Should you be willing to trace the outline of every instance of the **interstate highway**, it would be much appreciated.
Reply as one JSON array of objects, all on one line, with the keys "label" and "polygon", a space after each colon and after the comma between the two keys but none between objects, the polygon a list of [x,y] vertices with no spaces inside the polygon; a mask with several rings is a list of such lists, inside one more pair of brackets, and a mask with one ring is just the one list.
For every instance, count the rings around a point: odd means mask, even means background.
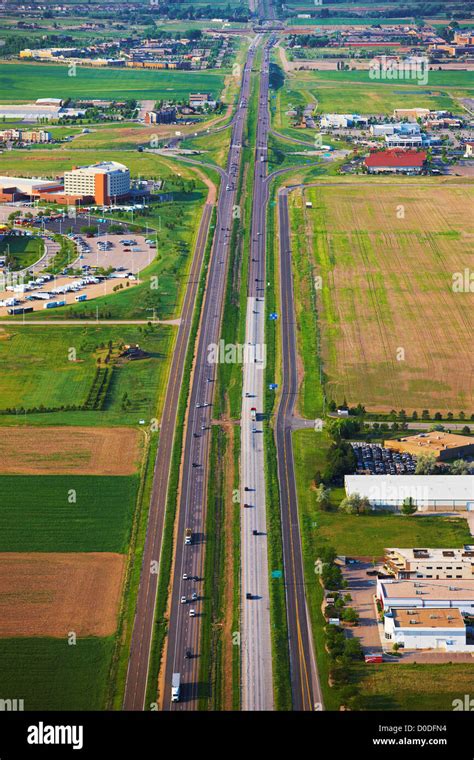
[{"label": "interstate highway", "polygon": [[[247,710],[273,710],[272,655],[267,534],[264,445],[262,418],[264,403],[265,355],[265,301],[266,209],[268,197],[266,178],[267,140],[269,124],[268,102],[270,42],[264,46],[260,82],[254,176],[246,328],[246,358],[244,364],[241,433],[241,504],[246,505],[241,512],[241,647],[242,667],[242,709]],[[256,422],[251,420],[251,408],[258,410]]]},{"label": "interstate highway", "polygon": [[[201,598],[203,591],[203,577],[205,546],[205,529],[207,477],[210,443],[210,430],[216,374],[216,366],[208,362],[209,346],[218,343],[220,336],[228,261],[230,234],[236,197],[236,183],[241,160],[243,131],[248,109],[242,106],[249,98],[252,65],[255,53],[255,42],[250,48],[243,72],[237,114],[233,124],[230,147],[226,170],[227,180],[222,182],[219,193],[217,223],[202,313],[189,399],[182,465],[182,475],[178,510],[174,568],[172,584],[171,605],[164,672],[164,692],[162,696],[162,709],[187,710],[198,709],[198,687]],[[171,703],[171,682],[174,671],[181,673],[181,693],[179,703]],[[192,529],[193,539],[191,546],[183,545],[186,528]],[[198,600],[181,604],[181,596],[189,599],[192,592],[196,592]],[[195,608],[196,617],[189,617],[190,608]],[[191,659],[184,658],[187,649],[192,653]],[[182,580],[185,573],[189,580]],[[190,581],[190,577],[201,579]]]}]

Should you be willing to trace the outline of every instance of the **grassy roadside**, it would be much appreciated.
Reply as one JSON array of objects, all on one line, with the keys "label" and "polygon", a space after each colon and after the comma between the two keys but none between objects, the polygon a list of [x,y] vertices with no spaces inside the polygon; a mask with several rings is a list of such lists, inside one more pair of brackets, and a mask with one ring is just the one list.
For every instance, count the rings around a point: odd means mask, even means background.
[{"label": "grassy roadside", "polygon": [[283,570],[283,553],[280,504],[276,449],[272,424],[269,422],[274,412],[276,400],[274,391],[269,390],[268,385],[275,381],[277,369],[278,339],[278,330],[275,322],[268,319],[268,315],[274,311],[278,311],[277,288],[278,275],[277,270],[276,209],[275,204],[276,190],[273,184],[270,195],[270,210],[267,222],[267,243],[266,280],[276,285],[267,289],[265,300],[266,319],[265,326],[265,337],[267,356],[267,364],[265,376],[265,417],[264,430],[265,470],[267,505],[268,554],[270,581],[270,612],[272,632],[272,655],[275,707],[279,710],[291,710],[292,704],[290,680],[290,671],[286,598],[283,578],[271,578],[272,570]]},{"label": "grassy roadside", "polygon": [[133,625],[139,585],[151,494],[153,484],[154,468],[159,439],[159,435],[155,433],[150,433],[146,441],[136,509],[130,542],[128,568],[124,586],[122,605],[117,630],[114,653],[112,659],[110,673],[108,681],[109,689],[107,704],[108,709],[121,710],[123,702]]},{"label": "grassy roadside", "polygon": [[304,197],[302,191],[295,191],[289,195],[289,203],[294,286],[294,292],[299,295],[295,300],[296,321],[298,325],[297,335],[298,351],[304,365],[304,374],[299,393],[299,411],[307,418],[322,416],[325,410],[324,380],[320,358],[320,340],[316,306],[317,296],[314,262],[312,256],[312,240],[307,234],[305,224]]},{"label": "grassy roadside", "polygon": [[[168,622],[166,615],[170,586],[170,581],[173,553],[173,538],[178,496],[179,478],[184,432],[184,424],[190,385],[191,373],[202,305],[204,296],[207,274],[213,239],[212,232],[208,237],[196,300],[192,324],[183,375],[183,381],[180,393],[175,434],[168,486],[168,490],[158,585],[152,646],[150,660],[145,704],[152,704],[156,703],[158,677],[161,663],[164,641],[166,635]],[[217,213],[214,208],[211,218],[210,227],[215,227]]]}]

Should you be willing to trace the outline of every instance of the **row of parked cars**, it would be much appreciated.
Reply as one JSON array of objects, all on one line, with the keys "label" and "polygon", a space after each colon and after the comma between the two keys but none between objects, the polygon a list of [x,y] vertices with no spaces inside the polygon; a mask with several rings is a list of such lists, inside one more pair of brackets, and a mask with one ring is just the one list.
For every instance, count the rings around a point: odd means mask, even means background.
[{"label": "row of parked cars", "polygon": [[357,474],[389,474],[393,475],[406,474],[415,474],[416,468],[416,458],[407,453],[401,453],[385,448],[380,444],[361,442],[352,442],[352,446],[357,458]]}]

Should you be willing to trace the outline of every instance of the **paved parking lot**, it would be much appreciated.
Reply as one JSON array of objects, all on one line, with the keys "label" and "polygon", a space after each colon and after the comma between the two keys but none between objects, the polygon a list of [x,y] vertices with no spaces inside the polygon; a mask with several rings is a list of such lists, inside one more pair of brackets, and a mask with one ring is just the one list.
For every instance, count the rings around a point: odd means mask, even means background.
[{"label": "paved parking lot", "polygon": [[[101,267],[105,268],[112,267],[116,269],[122,267],[135,275],[151,263],[156,255],[156,249],[145,242],[145,236],[136,234],[122,235],[109,234],[90,238],[81,235],[80,238],[90,251],[81,253],[81,257],[76,266],[88,265],[92,267]],[[101,250],[98,244],[107,242],[112,245],[108,250]],[[124,240],[134,240],[135,245],[123,245]]]},{"label": "paved parking lot", "polygon": [[360,639],[364,652],[381,652],[382,648],[378,628],[373,597],[376,591],[376,579],[367,575],[366,571],[374,568],[372,563],[364,562],[357,563],[343,568],[343,574],[349,584],[347,591],[351,594],[352,600],[349,605],[358,611],[360,617],[358,626],[348,630],[354,636]]}]

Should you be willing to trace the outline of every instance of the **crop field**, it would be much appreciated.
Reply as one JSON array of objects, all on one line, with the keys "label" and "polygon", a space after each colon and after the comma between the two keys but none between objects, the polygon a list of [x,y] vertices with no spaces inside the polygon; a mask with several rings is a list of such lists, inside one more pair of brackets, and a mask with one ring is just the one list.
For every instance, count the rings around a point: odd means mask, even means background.
[{"label": "crop field", "polygon": [[27,637],[0,639],[0,658],[2,665],[0,672],[0,691],[3,699],[24,699],[24,710],[95,710],[104,709],[105,703],[107,678],[113,651],[114,641],[112,637],[102,637],[78,638],[75,645],[69,645],[65,639]]},{"label": "crop field", "polygon": [[[20,415],[21,409],[39,412],[55,409],[49,416],[48,424],[58,423],[57,414],[62,413],[61,423],[68,422],[68,415],[75,415],[75,424],[104,426],[108,424],[137,423],[142,414],[148,419],[156,417],[161,413],[164,381],[174,333],[173,328],[160,325],[147,330],[134,326],[115,326],[60,327],[39,325],[0,327],[0,390],[1,408],[17,410],[16,420],[26,424],[28,415]],[[148,358],[132,362],[117,362],[113,367],[110,381],[101,407],[93,415],[90,410],[74,412],[66,407],[83,405],[92,391],[98,370],[97,360],[102,357],[108,341],[138,344],[149,354]],[[8,425],[8,417],[0,414],[0,421]],[[70,360],[72,348],[77,354]]]},{"label": "crop field", "polygon": [[300,102],[317,104],[317,112],[321,114],[325,112],[391,114],[395,108],[417,107],[452,111],[456,113],[464,112],[459,100],[473,95],[474,90],[471,72],[465,71],[429,71],[428,85],[422,85],[415,81],[377,81],[370,79],[368,70],[344,71],[313,71],[292,72],[285,86],[277,91],[275,127],[285,124],[287,119],[286,112],[291,105],[296,105]]},{"label": "crop field", "polygon": [[17,102],[35,100],[40,97],[46,97],[52,92],[59,98],[68,98],[149,99],[166,99],[187,100],[190,92],[210,92],[214,98],[218,99],[224,86],[225,71],[177,71],[106,69],[78,66],[74,77],[68,76],[68,65],[56,65],[20,63],[0,63],[0,102]]},{"label": "crop field", "polygon": [[472,264],[474,231],[472,219],[463,210],[472,206],[474,189],[471,185],[449,181],[393,180],[389,182],[366,179],[356,182],[338,182],[307,189],[304,196],[300,192],[293,194],[291,202],[295,209],[302,206],[303,200],[312,202],[314,208],[306,209],[298,224],[293,211],[293,235],[306,237],[314,253],[315,273],[322,278],[318,307],[323,365],[328,398],[340,403],[345,397],[349,404],[362,403],[367,409],[385,412],[393,409],[463,412],[469,415],[474,412],[472,352],[466,337],[472,333],[472,293],[453,290],[453,278]]},{"label": "crop field", "polygon": [[140,458],[140,435],[138,431],[130,428],[105,428],[55,427],[3,427],[0,439],[0,473],[4,475],[9,474],[36,475],[69,474],[100,475],[132,475],[137,472]]},{"label": "crop field", "polygon": [[7,552],[0,555],[0,638],[39,636],[67,638],[69,631],[74,631],[78,637],[113,635],[116,629],[126,559],[125,555],[106,553],[21,553]]},{"label": "crop field", "polygon": [[34,476],[14,476],[2,475],[0,479],[0,552],[127,552],[133,513],[135,506],[139,476],[118,476],[114,477],[78,475]]}]

